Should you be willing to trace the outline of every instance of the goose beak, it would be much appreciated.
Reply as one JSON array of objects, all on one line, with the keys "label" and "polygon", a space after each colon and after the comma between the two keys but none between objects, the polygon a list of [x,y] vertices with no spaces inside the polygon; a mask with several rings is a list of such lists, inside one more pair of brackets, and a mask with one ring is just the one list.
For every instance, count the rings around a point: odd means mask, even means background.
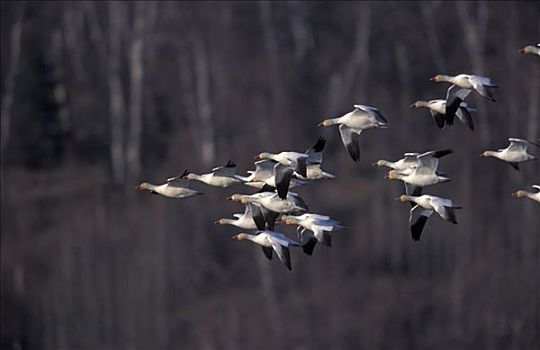
[{"label": "goose beak", "polygon": [[373,164],[372,162],[372,166],[378,166],[378,162],[374,162]]},{"label": "goose beak", "polygon": [[233,196],[232,195],[225,198],[228,200],[233,200]]},{"label": "goose beak", "polygon": [[478,156],[481,157],[485,157],[484,153],[482,153]]},{"label": "goose beak", "polygon": [[384,177],[385,179],[389,179],[389,175],[387,172]]},{"label": "goose beak", "polygon": [[519,48],[519,53],[524,53],[525,52],[525,48],[521,48],[520,50]]}]

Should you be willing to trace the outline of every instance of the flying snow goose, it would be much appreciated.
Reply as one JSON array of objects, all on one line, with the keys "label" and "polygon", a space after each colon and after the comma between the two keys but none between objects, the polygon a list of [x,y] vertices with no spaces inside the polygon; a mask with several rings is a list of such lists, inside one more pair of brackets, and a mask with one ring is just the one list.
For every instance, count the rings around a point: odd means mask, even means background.
[{"label": "flying snow goose", "polygon": [[326,143],[326,139],[320,137],[316,144],[305,152],[308,154],[307,163],[306,173],[306,177],[296,174],[300,179],[309,180],[332,179],[336,177],[334,175],[322,170],[323,151]]},{"label": "flying snow goose", "polygon": [[278,213],[284,214],[300,212],[305,212],[307,208],[299,204],[299,198],[296,194],[296,196],[289,194],[286,199],[279,198],[277,194],[267,192],[267,195],[250,195],[244,196],[239,200],[243,204],[254,203],[258,204],[267,209],[273,212]]},{"label": "flying snow goose", "polygon": [[414,168],[411,173],[401,173],[395,170],[391,170],[386,174],[385,178],[393,180],[397,179],[401,180],[406,183],[412,185],[422,188],[426,186],[450,181],[451,179],[445,176],[442,176],[436,172],[432,165],[421,165],[421,166]]},{"label": "flying snow goose", "polygon": [[251,174],[246,177],[236,175],[237,178],[243,181],[245,185],[258,188],[262,188],[265,184],[277,189],[279,197],[283,199],[286,198],[287,194],[292,182],[293,187],[304,182],[292,178],[294,172],[291,168],[280,163],[265,159],[254,163],[256,167],[255,171],[247,171]]},{"label": "flying snow goose", "polygon": [[273,251],[277,254],[279,259],[284,263],[288,270],[292,270],[289,249],[290,246],[300,246],[300,243],[294,240],[289,238],[282,234],[277,232],[266,230],[268,231],[260,231],[255,235],[244,233],[240,233],[233,236],[233,239],[238,240],[249,240],[261,246],[264,254],[268,259],[272,259]]},{"label": "flying snow goose", "polygon": [[448,82],[454,85],[449,88],[452,89],[456,86],[460,87],[465,89],[474,90],[480,94],[483,97],[491,101],[495,102],[492,89],[499,87],[489,78],[485,77],[476,75],[464,74],[460,74],[455,76],[441,75],[437,75],[431,78],[432,81],[439,82]]},{"label": "flying snow goose", "polygon": [[339,125],[339,129],[342,141],[354,162],[360,160],[359,136],[363,130],[366,130],[374,128],[388,128],[389,123],[379,111],[377,108],[364,105],[354,105],[354,110],[340,117],[324,120],[318,125],[321,126],[326,127],[334,125]]},{"label": "flying snow goose", "polygon": [[460,209],[462,207],[454,206],[452,201],[449,199],[428,195],[412,196],[404,194],[397,198],[398,199],[403,202],[412,202],[416,204],[410,211],[410,216],[409,221],[413,240],[417,241],[419,240],[423,229],[427,220],[432,214],[434,211],[445,220],[455,224],[457,224],[457,222],[454,209]]},{"label": "flying snow goose", "polygon": [[211,172],[206,174],[200,175],[186,171],[181,177],[192,180],[196,180],[204,183],[208,185],[219,187],[227,187],[241,182],[242,181],[235,176],[236,166],[237,165],[230,161],[226,165],[214,168]]},{"label": "flying snow goose", "polygon": [[263,152],[257,155],[255,158],[260,160],[267,159],[292,168],[297,174],[304,178],[307,176],[307,170],[306,168],[308,164],[320,164],[322,161],[322,151],[324,148],[326,141],[324,138],[320,137],[317,141],[314,146],[309,149],[304,153],[291,151],[285,151],[275,154],[267,152]]},{"label": "flying snow goose", "polygon": [[540,185],[532,185],[532,187],[537,191],[535,192],[530,192],[522,190],[519,190],[511,194],[514,196],[518,198],[520,198],[525,197],[533,200],[537,202],[540,202]]},{"label": "flying snow goose", "polygon": [[470,112],[476,112],[476,110],[463,101],[470,92],[468,89],[460,89],[455,94],[451,94],[449,87],[446,100],[440,99],[428,101],[417,101],[412,104],[410,108],[427,108],[430,112],[436,124],[440,128],[444,128],[445,125],[453,125],[454,116],[457,116],[461,122],[472,130],[475,130]]},{"label": "flying snow goose", "polygon": [[[404,153],[405,157],[394,162],[390,162],[385,160],[379,160],[372,165],[377,166],[385,166],[394,169],[395,173],[392,173],[392,178],[388,172],[387,178],[395,179],[399,178],[399,176],[404,177],[405,190],[407,194],[417,196],[421,194],[423,189],[422,186],[408,182],[411,181],[416,183],[415,180],[422,180],[424,184],[428,180],[434,181],[434,183],[444,182],[443,179],[445,174],[438,172],[439,159],[449,154],[453,153],[453,149],[446,149],[442,150],[430,151],[421,154],[417,153]],[[417,175],[411,179],[406,176],[409,176],[418,171]],[[423,174],[427,175],[428,178],[420,179],[422,173]]]},{"label": "flying snow goose", "polygon": [[514,169],[519,170],[519,166],[518,163],[524,162],[537,159],[535,157],[527,153],[527,149],[529,144],[539,147],[540,145],[534,142],[516,138],[509,138],[510,144],[507,148],[494,151],[486,151],[481,154],[480,153],[480,157],[494,157],[506,162],[511,165]]},{"label": "flying snow goose", "polygon": [[215,221],[216,224],[225,225],[230,225],[235,226],[242,229],[251,230],[264,229],[265,225],[264,218],[260,207],[252,204],[248,204],[245,206],[245,210],[243,214],[232,214],[237,219],[233,219],[223,218]]},{"label": "flying snow goose", "polygon": [[536,55],[540,56],[540,43],[536,45],[537,46],[531,45],[527,46],[519,50],[520,53]]},{"label": "flying snow goose", "polygon": [[331,237],[330,232],[336,231],[345,228],[340,223],[334,220],[330,219],[330,217],[316,214],[306,213],[298,216],[290,215],[282,215],[280,221],[288,225],[298,225],[298,228],[302,228],[301,233],[302,235],[307,230],[312,231],[318,242],[324,245],[331,246]]},{"label": "flying snow goose", "polygon": [[137,189],[142,191],[146,190],[154,194],[158,194],[166,197],[173,198],[186,198],[198,195],[202,195],[202,193],[193,189],[189,188],[189,180],[178,178],[172,178],[168,179],[166,183],[159,185],[154,185],[150,183],[143,182],[135,187]]}]

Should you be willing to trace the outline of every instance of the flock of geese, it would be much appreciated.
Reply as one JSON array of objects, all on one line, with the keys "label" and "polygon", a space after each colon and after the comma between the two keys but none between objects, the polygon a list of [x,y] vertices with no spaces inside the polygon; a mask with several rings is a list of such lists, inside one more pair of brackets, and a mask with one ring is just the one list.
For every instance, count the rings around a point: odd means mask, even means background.
[{"label": "flock of geese", "polygon": [[[220,218],[215,224],[234,226],[251,233],[241,232],[232,237],[236,240],[248,240],[261,246],[265,256],[271,260],[274,252],[287,268],[291,271],[290,247],[300,247],[306,255],[312,255],[317,243],[330,247],[332,243],[332,233],[346,228],[339,222],[326,215],[310,213],[304,200],[290,189],[318,180],[333,179],[334,175],[322,170],[323,152],[327,140],[320,137],[314,145],[304,152],[294,151],[285,151],[277,153],[262,152],[256,156],[255,169],[247,172],[247,176],[236,175],[236,165],[230,161],[225,165],[214,168],[211,172],[201,175],[186,171],[181,175],[167,179],[164,184],[156,185],[144,182],[136,186],[137,189],[172,198],[187,198],[203,194],[190,187],[190,180],[202,182],[207,185],[225,188],[236,185],[243,185],[258,189],[254,194],[232,194],[227,199],[244,205],[244,213],[232,214],[233,218]],[[373,166],[390,168],[385,177],[391,180],[401,180],[405,187],[405,193],[395,199],[411,204],[409,222],[413,240],[418,241],[428,218],[435,212],[446,221],[457,224],[455,209],[462,209],[449,199],[423,193],[424,187],[451,181],[450,176],[438,170],[440,158],[452,153],[452,148],[418,153],[405,153],[403,158],[395,161],[379,160]],[[430,80],[450,83],[445,99],[427,101],[416,101],[411,108],[428,108],[438,128],[453,125],[455,117],[470,129],[475,130],[471,113],[477,111],[464,101],[472,91],[491,101],[495,102],[494,91],[498,86],[489,78],[476,75],[460,74],[455,76],[437,75]],[[377,108],[357,104],[352,111],[340,117],[324,120],[318,125],[322,127],[338,126],[342,141],[350,156],[355,162],[360,160],[359,137],[364,130],[386,128],[390,124]],[[494,157],[511,165],[514,169],[519,170],[519,164],[536,159],[527,152],[529,145],[540,146],[537,142],[509,137],[509,146],[503,149],[482,152],[481,157]],[[534,193],[520,190],[511,194],[519,198],[526,197],[540,203],[540,185],[533,185]],[[276,231],[276,224],[297,226],[297,236],[292,238]],[[540,44],[520,49],[521,53],[540,56]]]}]

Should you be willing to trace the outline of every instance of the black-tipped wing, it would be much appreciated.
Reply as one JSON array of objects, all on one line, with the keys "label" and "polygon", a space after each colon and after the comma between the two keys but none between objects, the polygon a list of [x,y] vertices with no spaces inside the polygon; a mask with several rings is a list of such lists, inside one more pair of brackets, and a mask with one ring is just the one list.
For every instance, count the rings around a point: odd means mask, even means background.
[{"label": "black-tipped wing", "polygon": [[306,158],[298,158],[296,161],[296,165],[294,170],[300,175],[305,178],[307,178],[307,171]]},{"label": "black-tipped wing", "polygon": [[305,254],[308,255],[312,255],[314,250],[317,243],[318,242],[316,238],[312,236],[303,236],[306,238],[302,240],[302,248]]},{"label": "black-tipped wing", "polygon": [[518,163],[514,162],[508,162],[509,165],[516,170],[520,171],[519,170],[519,166]]},{"label": "black-tipped wing", "polygon": [[439,128],[443,128],[445,124],[445,115],[438,113],[432,110],[430,110],[430,112],[436,124]]},{"label": "black-tipped wing", "polygon": [[459,107],[457,111],[456,110],[456,115],[461,122],[465,125],[471,130],[474,131],[474,126],[473,122],[472,117],[468,109],[464,107]]},{"label": "black-tipped wing", "polygon": [[214,175],[230,177],[234,176],[234,175],[236,171],[236,164],[229,160],[226,165],[214,168],[212,171]]},{"label": "black-tipped wing", "polygon": [[266,227],[270,230],[273,231],[275,227],[275,223],[279,215],[280,214],[269,210],[264,207],[260,207],[263,216],[266,223]]},{"label": "black-tipped wing", "polygon": [[270,260],[272,259],[273,255],[273,249],[271,247],[261,246],[263,252],[266,257]]},{"label": "black-tipped wing", "polygon": [[284,263],[288,270],[292,270],[290,259],[290,255],[289,248],[276,243],[272,244],[272,247],[278,256],[280,260]]},{"label": "black-tipped wing", "polygon": [[422,233],[424,227],[429,217],[433,212],[432,210],[428,210],[423,208],[416,204],[410,211],[410,216],[409,220],[411,232],[413,240],[418,241]]},{"label": "black-tipped wing", "polygon": [[445,115],[446,113],[447,118],[453,118],[456,112],[462,103],[469,94],[471,90],[462,88],[458,90],[454,93],[451,92],[452,87],[448,89],[446,100]]},{"label": "black-tipped wing", "polygon": [[278,162],[274,168],[275,170],[275,182],[278,195],[281,199],[286,199],[290,184],[290,181],[294,171],[289,167],[283,165]]},{"label": "black-tipped wing", "polygon": [[319,137],[319,138],[313,147],[312,147],[306,151],[306,154],[308,154],[307,162],[308,166],[310,164],[320,164],[322,163],[323,151],[326,143],[326,139],[322,137]]},{"label": "black-tipped wing", "polygon": [[257,229],[262,231],[266,229],[266,220],[263,214],[263,212],[260,206],[251,204],[247,204],[247,208],[251,208],[251,212],[254,223],[255,222]]},{"label": "black-tipped wing", "polygon": [[361,131],[356,131],[342,124],[339,127],[340,134],[344,145],[348,151],[351,157],[356,163],[360,158],[360,151],[358,135]]}]

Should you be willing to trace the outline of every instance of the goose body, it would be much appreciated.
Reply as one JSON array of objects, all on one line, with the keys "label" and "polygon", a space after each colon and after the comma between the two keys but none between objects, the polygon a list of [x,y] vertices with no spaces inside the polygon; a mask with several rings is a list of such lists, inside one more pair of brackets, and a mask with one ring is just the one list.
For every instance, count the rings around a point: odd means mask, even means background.
[{"label": "goose body", "polygon": [[300,246],[300,243],[294,240],[289,238],[282,234],[277,232],[267,230],[265,231],[260,231],[255,235],[244,233],[240,233],[234,236],[233,239],[238,240],[248,240],[261,246],[264,254],[268,259],[272,259],[273,251],[277,254],[279,258],[290,271],[292,269],[290,259],[289,247],[294,246]]},{"label": "goose body", "polygon": [[443,219],[452,223],[457,224],[457,222],[454,209],[458,209],[461,207],[454,206],[453,202],[449,199],[430,195],[413,196],[409,195],[403,195],[398,198],[403,202],[412,202],[417,204],[411,208],[410,213],[409,221],[413,240],[417,241],[419,240],[423,229],[428,218],[435,212]]},{"label": "goose body", "polygon": [[530,192],[522,190],[517,191],[512,194],[514,196],[518,198],[522,198],[525,197],[540,203],[540,185],[532,185],[536,192]]},{"label": "goose body", "polygon": [[[483,97],[491,101],[495,102],[492,89],[498,87],[490,78],[476,75],[468,74],[460,74],[455,76],[441,75],[437,75],[430,79],[436,82],[448,82],[458,87],[475,91]],[[449,89],[453,89],[452,85]]]},{"label": "goose body", "polygon": [[228,187],[235,184],[242,183],[241,179],[237,178],[235,175],[236,169],[236,165],[230,161],[224,166],[216,167],[209,173],[200,175],[192,173],[186,171],[181,177],[187,179],[199,181],[211,186],[222,187]]},{"label": "goose body", "polygon": [[331,237],[329,233],[335,231],[345,228],[340,223],[334,220],[329,218],[331,217],[315,214],[306,213],[298,216],[290,215],[284,215],[280,218],[282,222],[288,225],[294,224],[303,229],[302,230],[302,234],[306,230],[311,231],[319,243],[329,246],[331,246]]},{"label": "goose body", "polygon": [[465,89],[461,89],[452,95],[451,91],[452,87],[448,89],[448,90],[446,99],[438,99],[427,101],[417,101],[411,105],[411,108],[427,108],[430,112],[436,124],[440,128],[444,128],[445,125],[453,125],[454,118],[456,115],[461,122],[472,130],[474,130],[474,125],[472,120],[471,113],[476,111],[476,110],[463,101],[467,96],[471,90]]},{"label": "goose body", "polygon": [[527,46],[519,50],[519,52],[526,54],[528,54],[540,56],[540,43],[536,45],[537,46],[531,45]]},{"label": "goose body", "polygon": [[136,189],[143,191],[149,191],[149,192],[171,198],[186,198],[195,196],[202,195],[202,193],[193,189],[189,188],[189,181],[183,179],[171,178],[166,183],[159,185],[155,185],[150,183],[144,182],[136,186]]},{"label": "goose body", "polygon": [[519,163],[537,159],[535,157],[527,153],[527,149],[529,145],[540,146],[537,143],[521,139],[515,138],[509,138],[510,144],[507,148],[494,151],[486,151],[481,154],[480,153],[480,157],[492,157],[497,158],[510,164],[514,169],[519,170],[518,162]]},{"label": "goose body", "polygon": [[243,214],[232,214],[236,219],[230,219],[224,218],[220,219],[215,222],[216,224],[225,225],[231,225],[240,228],[248,230],[255,230],[259,229],[260,225],[257,225],[257,220],[263,220],[262,215],[260,208],[252,204],[248,204],[245,206],[245,210]]},{"label": "goose body", "polygon": [[354,105],[354,110],[340,117],[324,120],[318,125],[321,126],[326,127],[334,125],[339,125],[339,129],[342,140],[351,157],[354,161],[358,161],[360,157],[359,140],[358,138],[362,131],[375,128],[385,128],[389,125],[387,121],[377,108],[364,105]]},{"label": "goose body", "polygon": [[[256,168],[255,171],[248,171],[251,175],[244,177],[237,175],[235,176],[244,182],[244,184],[250,186],[258,188],[262,188],[265,184],[276,189],[280,198],[285,199],[288,191],[291,186],[291,181],[295,180],[293,177],[293,169],[280,163],[265,159],[255,163]],[[294,185],[302,184],[299,180],[294,181]]]}]

